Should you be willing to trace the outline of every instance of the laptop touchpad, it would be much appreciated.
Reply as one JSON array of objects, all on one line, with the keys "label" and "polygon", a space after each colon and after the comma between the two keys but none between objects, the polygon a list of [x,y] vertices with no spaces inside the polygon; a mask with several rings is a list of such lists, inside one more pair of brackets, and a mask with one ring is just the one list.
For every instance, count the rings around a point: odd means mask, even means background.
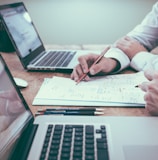
[{"label": "laptop touchpad", "polygon": [[125,157],[125,160],[157,160],[158,158],[158,146],[150,146],[146,145],[148,146],[143,145],[145,146],[135,145],[131,145],[127,146],[124,146],[123,149]]}]

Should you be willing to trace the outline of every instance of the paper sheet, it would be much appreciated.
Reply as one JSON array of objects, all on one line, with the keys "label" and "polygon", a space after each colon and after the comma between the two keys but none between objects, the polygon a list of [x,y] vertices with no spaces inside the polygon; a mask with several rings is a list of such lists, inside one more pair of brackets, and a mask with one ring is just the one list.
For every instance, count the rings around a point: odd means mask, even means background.
[{"label": "paper sheet", "polygon": [[76,85],[76,82],[68,78],[58,77],[54,77],[49,79],[45,79],[40,89],[33,102],[33,105],[77,105],[82,106],[80,105],[91,106],[126,106],[144,106],[145,102],[144,101],[144,93],[140,88],[136,88],[135,86],[147,80],[144,76],[143,72],[137,72],[139,73],[127,74],[123,74],[113,75],[101,77],[96,77],[87,82],[83,81]]}]

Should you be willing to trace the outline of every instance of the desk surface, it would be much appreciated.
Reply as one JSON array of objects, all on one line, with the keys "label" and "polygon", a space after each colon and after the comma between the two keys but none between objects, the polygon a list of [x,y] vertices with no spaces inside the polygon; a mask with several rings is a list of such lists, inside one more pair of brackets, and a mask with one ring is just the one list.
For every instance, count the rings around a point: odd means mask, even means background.
[{"label": "desk surface", "polygon": [[[24,69],[15,53],[1,53],[7,64],[13,76],[25,79],[28,83],[30,85],[26,88],[21,90],[22,93],[33,114],[35,114],[39,108],[44,108],[63,107],[61,106],[32,106],[32,104],[33,100],[39,89],[45,77],[59,76],[70,77],[70,74],[66,74],[53,72],[29,72]],[[105,105],[104,110],[104,116],[150,116],[148,112],[144,109],[146,108],[135,108],[115,107],[106,107]],[[55,45],[47,45],[46,48],[49,49],[74,49],[91,49],[89,50],[97,49],[101,50],[103,49],[105,45],[73,45],[69,46]],[[66,106],[69,107],[76,107],[74,106]]]}]

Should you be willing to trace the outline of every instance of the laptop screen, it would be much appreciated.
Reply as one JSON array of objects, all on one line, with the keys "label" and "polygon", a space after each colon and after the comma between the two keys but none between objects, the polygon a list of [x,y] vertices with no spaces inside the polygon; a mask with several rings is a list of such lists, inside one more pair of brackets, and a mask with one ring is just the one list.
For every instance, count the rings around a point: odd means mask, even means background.
[{"label": "laptop screen", "polygon": [[21,95],[20,91],[16,87],[12,77],[1,56],[0,57],[0,157],[3,159],[7,159],[11,150],[12,150],[15,143],[18,138],[22,132],[23,128],[27,125],[32,116],[31,112],[28,109],[27,105],[25,105],[25,102]]},{"label": "laptop screen", "polygon": [[7,5],[2,9],[0,11],[1,16],[3,17],[3,21],[5,21],[5,25],[6,25],[12,38],[20,55],[19,56],[23,58],[25,57],[38,48],[42,44],[34,27],[32,23],[32,21],[26,9],[23,4],[24,3],[17,3],[17,5]]}]

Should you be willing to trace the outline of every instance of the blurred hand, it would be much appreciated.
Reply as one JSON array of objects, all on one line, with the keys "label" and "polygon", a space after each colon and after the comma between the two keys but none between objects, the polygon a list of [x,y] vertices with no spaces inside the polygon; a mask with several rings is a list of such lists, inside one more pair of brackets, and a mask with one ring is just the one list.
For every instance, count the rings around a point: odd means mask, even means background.
[{"label": "blurred hand", "polygon": [[18,97],[16,93],[14,93],[14,90],[10,90],[12,91],[8,91],[0,92],[0,114],[5,115],[13,115],[18,114],[22,112],[23,112],[24,108],[23,110],[22,104]]},{"label": "blurred hand", "polygon": [[153,115],[158,115],[158,71],[150,70],[146,70],[148,71],[144,71],[146,72],[144,73],[147,79],[151,81],[147,82],[145,82],[139,85],[139,86],[142,90],[146,92],[144,96],[144,100],[146,101],[146,105],[145,106],[146,108],[149,112],[150,113]]},{"label": "blurred hand", "polygon": [[127,36],[126,36],[124,37],[123,37],[115,42],[114,46],[120,49],[125,53],[126,53],[126,55],[130,58],[128,59],[132,59],[138,52],[144,51],[147,51],[147,49],[136,40]]},{"label": "blurred hand", "polygon": [[84,80],[88,81],[90,79],[89,75],[93,75],[99,74],[101,75],[105,75],[111,72],[117,67],[118,63],[116,60],[110,58],[106,58],[104,57],[99,61],[100,62],[96,64],[92,67],[91,67],[94,62],[98,57],[98,55],[96,54],[86,54],[88,55],[81,56],[78,58],[79,64],[74,68],[72,73],[71,75],[71,79],[75,80],[77,82],[80,77],[85,73],[87,73],[89,68],[90,68],[89,74],[85,78]]}]

